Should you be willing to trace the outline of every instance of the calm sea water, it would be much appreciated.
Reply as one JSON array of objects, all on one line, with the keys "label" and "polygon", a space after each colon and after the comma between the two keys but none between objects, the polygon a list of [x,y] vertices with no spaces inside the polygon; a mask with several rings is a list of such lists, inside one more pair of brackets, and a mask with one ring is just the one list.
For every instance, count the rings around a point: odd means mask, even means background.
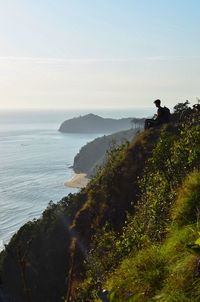
[{"label": "calm sea water", "polygon": [[[78,189],[66,188],[63,183],[74,175],[70,167],[76,154],[83,145],[101,135],[99,134],[63,134],[58,132],[59,124],[66,119],[89,113],[88,110],[77,112],[73,111],[63,112],[59,111],[43,112],[0,112],[0,250],[6,244],[14,233],[26,222],[40,216],[50,200],[56,202],[71,192],[77,192]],[[143,110],[105,111],[96,111],[93,110],[89,111],[106,117],[113,117],[118,118],[136,116],[145,116],[152,113],[148,110]]]}]

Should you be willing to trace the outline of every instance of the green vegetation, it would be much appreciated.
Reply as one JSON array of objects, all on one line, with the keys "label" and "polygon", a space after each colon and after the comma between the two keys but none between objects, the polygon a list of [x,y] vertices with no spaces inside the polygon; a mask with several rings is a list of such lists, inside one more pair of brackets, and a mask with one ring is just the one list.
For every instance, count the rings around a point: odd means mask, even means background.
[{"label": "green vegetation", "polygon": [[168,230],[166,238],[159,243],[146,246],[123,260],[115,272],[110,274],[104,286],[114,293],[115,301],[126,301],[127,295],[131,295],[129,301],[199,301],[200,287],[200,281],[197,269],[198,258],[190,253],[186,247],[188,243],[193,242],[198,236],[199,229],[198,220],[194,221],[185,219],[188,215],[187,211],[182,211],[182,217],[185,223],[180,226],[173,212],[180,213],[180,203],[186,203],[192,205],[193,201],[191,195],[198,197],[198,201],[195,206],[200,207],[200,173],[195,172],[188,177],[180,189],[178,196],[173,208],[172,218],[171,222],[168,226]]},{"label": "green vegetation", "polygon": [[[199,210],[200,204],[200,175],[199,171],[200,129],[198,116],[177,126],[173,124],[162,128],[159,139],[146,163],[143,176],[139,178],[140,195],[137,204],[133,203],[133,213],[128,215],[121,232],[117,234],[105,228],[101,234],[93,238],[93,245],[89,255],[87,270],[88,279],[93,281],[96,288],[99,281],[103,282],[102,286],[110,291],[110,301],[150,301],[150,299],[162,301],[191,301],[189,296],[193,295],[193,301],[198,301],[198,293],[200,289],[200,283],[194,278],[197,267],[197,259],[188,252],[187,244],[194,242],[198,235]],[[85,285],[83,292],[88,290]]]},{"label": "green vegetation", "polygon": [[[169,302],[174,301],[200,301],[200,269],[199,264],[200,238],[199,220],[200,198],[200,135],[199,110],[188,108],[188,103],[177,105],[175,115],[172,123],[156,129],[150,129],[139,134],[132,142],[121,145],[107,154],[107,164],[99,169],[87,187],[77,194],[68,196],[56,204],[50,203],[40,220],[34,221],[25,225],[13,238],[0,258],[2,279],[11,294],[15,296],[16,301],[71,301],[82,302],[91,301],[100,302],[103,289],[107,290],[109,301],[117,302],[132,301],[138,302],[153,301]],[[183,115],[186,111],[191,113]]]}]

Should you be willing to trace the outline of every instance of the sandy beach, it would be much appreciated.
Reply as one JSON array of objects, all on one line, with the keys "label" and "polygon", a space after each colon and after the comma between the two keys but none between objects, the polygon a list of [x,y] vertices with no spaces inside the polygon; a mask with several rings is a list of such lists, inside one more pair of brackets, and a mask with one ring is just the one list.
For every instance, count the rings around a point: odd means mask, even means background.
[{"label": "sandy beach", "polygon": [[82,188],[86,187],[86,186],[90,180],[87,176],[87,174],[83,173],[79,173],[81,174],[76,174],[69,180],[64,183],[65,186],[67,187],[78,188]]}]

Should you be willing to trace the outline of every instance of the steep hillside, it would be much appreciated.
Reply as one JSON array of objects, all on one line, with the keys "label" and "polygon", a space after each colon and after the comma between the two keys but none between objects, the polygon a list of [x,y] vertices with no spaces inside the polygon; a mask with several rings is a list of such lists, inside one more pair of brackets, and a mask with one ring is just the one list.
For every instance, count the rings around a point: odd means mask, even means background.
[{"label": "steep hillside", "polygon": [[[104,296],[102,289],[106,290],[110,301],[195,301],[200,301],[200,280],[198,256],[200,252],[200,240],[195,240],[199,238],[199,228],[198,224],[200,201],[200,135],[199,112],[179,126],[163,128],[161,132],[160,137],[153,150],[152,156],[147,160],[143,176],[139,180],[140,195],[137,204],[133,204],[134,211],[128,215],[121,233],[116,233],[110,225],[106,227],[92,238],[92,242],[86,265],[86,277],[79,292],[79,301],[83,301],[87,297],[91,301],[102,301],[98,299]],[[190,252],[193,252],[197,256],[192,256]]]},{"label": "steep hillside", "polygon": [[[200,283],[198,277],[198,258],[189,253],[196,249],[191,245],[199,236],[198,221],[199,195],[200,141],[200,135],[199,112],[194,111],[190,116],[181,121],[158,128],[142,132],[132,142],[121,145],[108,154],[107,164],[99,170],[85,189],[81,190],[78,194],[70,195],[56,204],[51,203],[40,219],[26,224],[14,237],[1,255],[1,275],[4,287],[17,301],[102,301],[104,295],[111,301],[189,301],[190,295],[194,301],[199,301]],[[182,300],[177,300],[179,292]],[[107,292],[101,290],[106,288]]]},{"label": "steep hillside", "polygon": [[[168,301],[196,301],[200,301],[200,271],[199,262],[200,246],[198,220],[198,214],[197,210],[200,206],[200,172],[193,172],[188,175],[178,191],[177,197],[173,206],[169,213],[171,222],[168,226],[166,238],[162,242],[158,243],[149,241],[137,252],[131,254],[122,261],[118,267],[107,279],[104,285],[107,290],[111,301]],[[196,247],[194,244],[196,240]]]}]

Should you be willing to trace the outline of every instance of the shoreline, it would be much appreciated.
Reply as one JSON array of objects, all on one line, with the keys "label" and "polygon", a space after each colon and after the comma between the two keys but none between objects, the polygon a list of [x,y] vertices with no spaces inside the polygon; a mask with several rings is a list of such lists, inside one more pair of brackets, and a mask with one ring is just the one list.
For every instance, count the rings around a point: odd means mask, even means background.
[{"label": "shoreline", "polygon": [[87,176],[87,174],[83,173],[76,174],[75,172],[75,174],[71,179],[67,180],[64,184],[65,187],[78,188],[85,188],[89,182],[90,180]]}]

